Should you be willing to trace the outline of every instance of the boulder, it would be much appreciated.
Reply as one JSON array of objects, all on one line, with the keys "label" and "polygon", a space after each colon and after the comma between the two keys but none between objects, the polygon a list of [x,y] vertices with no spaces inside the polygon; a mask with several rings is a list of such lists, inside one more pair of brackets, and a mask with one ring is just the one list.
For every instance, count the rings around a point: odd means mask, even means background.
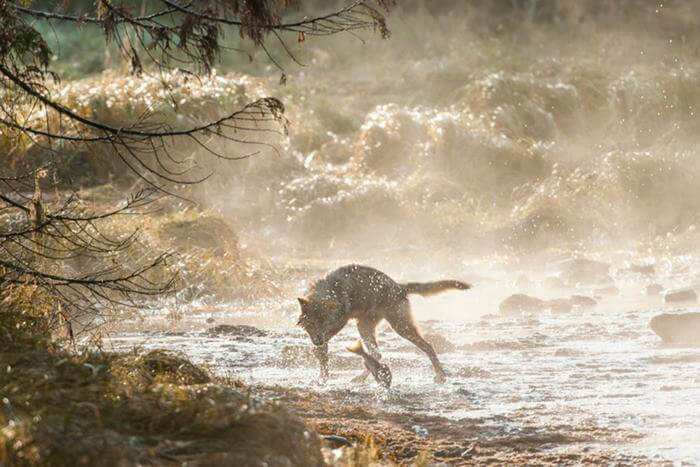
[{"label": "boulder", "polygon": [[666,313],[653,317],[648,325],[664,342],[683,343],[700,343],[700,312],[690,312],[688,313]]},{"label": "boulder", "polygon": [[523,294],[514,294],[502,301],[499,307],[499,312],[502,314],[518,314],[524,312],[534,312],[543,310],[546,306],[547,302],[543,300]]},{"label": "boulder", "polygon": [[581,295],[573,295],[570,299],[572,305],[576,307],[583,308],[591,308],[597,306],[597,301],[593,298]]},{"label": "boulder", "polygon": [[571,300],[567,299],[554,299],[547,301],[547,305],[550,309],[552,313],[569,313],[572,309],[572,304]]},{"label": "boulder", "polygon": [[697,295],[695,291],[691,289],[684,289],[667,293],[664,298],[666,303],[674,303],[693,302],[697,302]]}]

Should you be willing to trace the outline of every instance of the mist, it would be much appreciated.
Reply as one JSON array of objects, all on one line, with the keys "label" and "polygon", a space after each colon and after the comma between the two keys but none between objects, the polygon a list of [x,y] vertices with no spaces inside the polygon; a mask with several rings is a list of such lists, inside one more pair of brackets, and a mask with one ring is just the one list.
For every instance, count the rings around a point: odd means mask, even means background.
[{"label": "mist", "polygon": [[[0,147],[8,149],[9,184],[25,179],[11,177],[55,156],[58,162],[45,181],[19,184],[8,211],[43,196],[47,206],[67,197],[100,209],[134,189],[152,188],[157,195],[138,216],[96,216],[93,227],[110,238],[129,238],[129,248],[98,259],[70,256],[50,274],[103,275],[154,260],[142,277],[149,297],[109,314],[88,307],[88,325],[68,310],[60,316],[71,331],[60,362],[96,345],[117,360],[95,360],[124,381],[105,379],[107,387],[137,387],[147,396],[173,391],[172,399],[194,404],[186,411],[156,400],[154,412],[205,415],[202,444],[180,439],[180,427],[158,442],[168,461],[279,465],[692,464],[700,463],[700,309],[700,217],[700,3],[691,1],[601,0],[383,1],[356,4],[341,17],[339,34],[319,34],[320,29],[260,29],[261,39],[246,31],[212,29],[221,46],[200,71],[151,67],[132,74],[109,42],[90,56],[80,43],[91,43],[85,30],[55,28],[52,66],[69,79],[46,84],[47,93],[67,107],[117,129],[199,129],[181,140],[171,134],[151,146],[137,139],[147,173],[134,175],[116,145],[97,140],[85,151],[47,148],[31,140],[19,151],[0,136]],[[346,1],[281,2],[267,21],[296,25],[323,11],[341,11]],[[64,121],[19,99],[16,114],[43,130]],[[41,211],[0,215],[10,231]],[[227,114],[261,100],[273,105],[254,106],[238,120]],[[134,460],[151,439],[128,441]],[[13,291],[6,295],[25,307],[35,299]],[[175,2],[186,19],[200,6]],[[162,281],[169,287],[156,295],[149,287]],[[155,187],[159,169],[171,179]],[[216,439],[220,425],[236,432]],[[43,238],[27,230],[26,244]],[[216,457],[230,447],[238,457]],[[232,18],[251,13],[234,7]],[[69,444],[49,437],[50,446]]]},{"label": "mist", "polygon": [[[437,395],[403,370],[392,352],[402,398],[419,391],[425,413],[490,420],[499,412],[519,435],[529,425],[552,443],[559,435],[585,443],[607,440],[618,454],[583,462],[618,461],[621,452],[697,461],[698,449],[690,446],[700,426],[693,408],[697,402],[697,327],[683,345],[648,328],[650,318],[661,313],[695,309],[695,299],[675,301],[669,293],[698,288],[700,269],[697,226],[700,199],[697,110],[700,105],[698,7],[691,2],[549,2],[440,2],[439,7],[418,2],[400,7],[390,18],[390,40],[302,42],[292,49],[306,66],[292,71],[284,88],[268,78],[267,88],[282,95],[290,122],[288,137],[277,141],[282,149],[232,167],[200,196],[204,202],[234,219],[250,254],[273,255],[280,264],[295,264],[312,272],[289,290],[300,295],[327,271],[351,262],[374,266],[400,281],[460,278],[475,284],[472,291],[411,300],[413,312],[426,333],[448,339],[448,364],[469,378],[453,382],[445,395]],[[298,306],[290,295],[278,324],[294,329]],[[380,328],[380,346],[399,346],[388,327]],[[356,332],[352,327],[330,351],[338,355]],[[404,412],[402,402],[375,402],[382,410]],[[347,375],[331,384],[335,391],[343,391]],[[552,431],[541,427],[533,418],[562,429]],[[667,422],[678,425],[672,432],[660,427]]]}]

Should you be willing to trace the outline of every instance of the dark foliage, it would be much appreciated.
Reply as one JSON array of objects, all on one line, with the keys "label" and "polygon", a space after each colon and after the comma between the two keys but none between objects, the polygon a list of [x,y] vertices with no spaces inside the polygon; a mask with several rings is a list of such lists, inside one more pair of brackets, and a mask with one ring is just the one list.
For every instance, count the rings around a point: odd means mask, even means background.
[{"label": "dark foliage", "polygon": [[[115,43],[135,74],[157,74],[172,70],[189,75],[208,73],[222,52],[221,40],[225,31],[233,30],[267,52],[265,41],[303,40],[306,35],[327,35],[373,28],[386,38],[389,34],[383,15],[393,4],[393,0],[354,1],[317,16],[289,19],[302,6],[299,0],[231,0],[134,2],[101,0],[94,2],[15,2],[0,0],[0,130],[5,148],[30,143],[52,156],[48,161],[27,162],[20,174],[6,163],[0,171],[0,294],[14,286],[29,286],[49,293],[55,300],[58,313],[66,323],[82,316],[104,316],[105,310],[141,306],[143,300],[172,291],[175,276],[161,274],[170,254],[155,254],[151,257],[134,258],[129,249],[139,239],[137,230],[114,238],[103,231],[102,221],[117,216],[146,214],[152,202],[166,195],[174,195],[181,186],[203,182],[210,174],[202,173],[195,157],[182,157],[173,150],[185,142],[220,160],[238,160],[258,154],[258,148],[235,156],[214,151],[208,143],[215,138],[242,145],[270,146],[255,134],[287,131],[283,104],[275,97],[265,97],[228,112],[224,116],[187,127],[174,127],[147,114],[133,121],[112,124],[99,120],[99,116],[81,114],[52,95],[50,83],[61,78],[50,71],[51,50],[35,26],[39,22],[67,22],[99,28],[108,42]],[[60,155],[94,151],[104,147],[139,181],[136,193],[117,207],[87,205],[72,189],[70,181],[58,180]],[[39,113],[43,118],[28,118]]]}]

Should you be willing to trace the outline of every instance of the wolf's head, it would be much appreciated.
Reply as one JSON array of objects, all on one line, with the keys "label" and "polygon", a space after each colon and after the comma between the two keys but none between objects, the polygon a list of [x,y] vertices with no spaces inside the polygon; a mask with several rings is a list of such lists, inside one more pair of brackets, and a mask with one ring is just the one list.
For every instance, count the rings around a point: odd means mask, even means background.
[{"label": "wolf's head", "polygon": [[317,299],[313,298],[298,298],[301,309],[301,313],[297,324],[305,330],[309,335],[313,344],[319,346],[327,343],[330,338],[336,334],[343,328],[347,321],[343,312],[341,303],[335,300],[329,299]]}]

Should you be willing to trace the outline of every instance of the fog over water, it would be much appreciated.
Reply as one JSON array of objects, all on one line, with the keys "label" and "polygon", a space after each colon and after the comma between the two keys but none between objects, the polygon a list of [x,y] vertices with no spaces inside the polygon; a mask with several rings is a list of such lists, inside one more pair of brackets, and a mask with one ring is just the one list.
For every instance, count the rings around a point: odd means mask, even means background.
[{"label": "fog over water", "polygon": [[[346,389],[345,400],[397,412],[418,411],[490,427],[493,437],[550,436],[555,450],[561,440],[675,461],[700,462],[700,328],[694,342],[664,343],[649,327],[650,319],[663,312],[698,311],[695,301],[665,303],[666,292],[700,288],[699,240],[700,172],[700,6],[694,2],[494,2],[488,7],[475,2],[441,2],[438,8],[412,2],[389,17],[393,35],[387,42],[371,37],[366,44],[345,39],[294,45],[305,67],[290,67],[288,85],[280,88],[273,79],[265,86],[286,103],[290,137],[275,142],[280,150],[222,168],[217,178],[201,187],[200,199],[232,220],[248,255],[262,255],[273,264],[291,266],[298,272],[279,285],[288,293],[278,301],[191,307],[176,335],[127,333],[112,336],[117,349],[133,344],[180,349],[222,374],[234,373],[248,382],[288,384],[334,395]],[[360,369],[359,360],[343,349],[358,336],[352,323],[331,342],[331,380],[325,388],[316,385],[317,366],[306,350],[310,339],[294,326],[298,313],[296,297],[327,271],[352,261],[374,266],[400,281],[451,278],[473,282],[473,290],[411,300],[415,316],[426,334],[439,334],[453,345],[440,354],[450,376],[446,385],[434,385],[428,360],[389,329],[378,332],[383,358],[394,371],[394,393],[381,396],[372,382],[357,387],[348,382]],[[267,336],[235,343],[224,337],[209,337],[202,330],[211,316],[219,323],[251,324],[270,331]],[[500,311],[500,303],[515,293],[542,300],[539,306]],[[574,296],[592,297],[595,306],[575,302]],[[165,310],[150,319],[164,320]]]}]

